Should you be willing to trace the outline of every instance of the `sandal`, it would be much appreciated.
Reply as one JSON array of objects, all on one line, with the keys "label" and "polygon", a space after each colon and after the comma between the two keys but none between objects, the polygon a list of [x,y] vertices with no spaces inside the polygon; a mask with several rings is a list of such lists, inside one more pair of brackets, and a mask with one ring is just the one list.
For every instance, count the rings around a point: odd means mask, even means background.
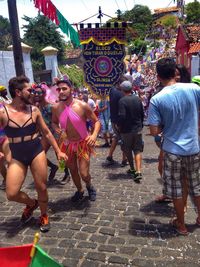
[{"label": "sandal", "polygon": [[165,195],[161,195],[157,197],[156,196],[155,201],[156,203],[160,203],[171,202],[172,200],[172,199]]},{"label": "sandal", "polygon": [[186,230],[183,230],[179,228],[179,223],[177,219],[172,219],[170,222],[170,224],[174,229],[177,233],[183,236],[187,236],[189,233],[186,228]]}]

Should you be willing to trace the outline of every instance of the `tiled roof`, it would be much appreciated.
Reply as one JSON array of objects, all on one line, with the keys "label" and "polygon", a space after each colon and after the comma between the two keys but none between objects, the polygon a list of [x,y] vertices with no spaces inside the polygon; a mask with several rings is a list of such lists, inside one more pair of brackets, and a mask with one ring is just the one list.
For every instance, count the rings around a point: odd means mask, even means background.
[{"label": "tiled roof", "polygon": [[82,50],[78,48],[79,49],[67,49],[66,52],[66,57],[69,58],[78,58],[80,55],[82,51]]},{"label": "tiled roof", "polygon": [[188,54],[192,54],[200,52],[200,42],[196,43],[194,43],[190,44],[190,48],[188,52]]},{"label": "tiled roof", "polygon": [[180,8],[174,7],[167,7],[169,8],[164,8],[154,9],[155,14],[164,13],[175,12],[179,12],[180,10]]},{"label": "tiled roof", "polygon": [[186,35],[186,39],[190,42],[192,43],[199,42],[200,42],[200,24],[195,24],[197,25],[183,25],[183,29]]}]

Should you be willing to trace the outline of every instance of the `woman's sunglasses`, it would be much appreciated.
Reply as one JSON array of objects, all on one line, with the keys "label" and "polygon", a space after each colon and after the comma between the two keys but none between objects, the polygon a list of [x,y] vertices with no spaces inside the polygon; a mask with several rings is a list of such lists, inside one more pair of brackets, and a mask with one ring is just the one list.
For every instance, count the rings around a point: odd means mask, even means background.
[{"label": "woman's sunglasses", "polygon": [[42,91],[36,91],[35,89],[31,88],[27,89],[27,90],[30,94],[35,95],[41,96],[45,93]]}]

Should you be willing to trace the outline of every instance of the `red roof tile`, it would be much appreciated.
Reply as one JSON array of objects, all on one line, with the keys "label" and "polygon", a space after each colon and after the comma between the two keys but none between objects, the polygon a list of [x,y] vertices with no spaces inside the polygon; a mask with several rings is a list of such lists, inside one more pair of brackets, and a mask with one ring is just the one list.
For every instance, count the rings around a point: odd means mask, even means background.
[{"label": "red roof tile", "polygon": [[196,43],[194,43],[190,44],[190,48],[188,52],[188,54],[192,54],[200,52],[200,42]]},{"label": "red roof tile", "polygon": [[167,7],[169,8],[164,8],[154,9],[155,14],[163,13],[176,12],[180,11],[180,8],[174,7]]},{"label": "red roof tile", "polygon": [[183,25],[183,28],[186,34],[186,37],[188,41],[193,43],[198,42],[200,41],[200,24],[196,24],[198,25]]}]

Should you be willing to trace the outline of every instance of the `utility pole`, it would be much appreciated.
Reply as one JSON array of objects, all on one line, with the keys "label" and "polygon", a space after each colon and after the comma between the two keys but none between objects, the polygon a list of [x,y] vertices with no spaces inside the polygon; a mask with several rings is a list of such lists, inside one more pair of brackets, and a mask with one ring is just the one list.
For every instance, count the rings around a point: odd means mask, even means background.
[{"label": "utility pole", "polygon": [[10,22],[11,26],[11,30],[13,43],[13,50],[15,66],[16,74],[17,76],[24,75],[25,73],[24,68],[22,51],[21,44],[19,28],[18,17],[16,2],[16,0],[8,0],[8,9]]}]

